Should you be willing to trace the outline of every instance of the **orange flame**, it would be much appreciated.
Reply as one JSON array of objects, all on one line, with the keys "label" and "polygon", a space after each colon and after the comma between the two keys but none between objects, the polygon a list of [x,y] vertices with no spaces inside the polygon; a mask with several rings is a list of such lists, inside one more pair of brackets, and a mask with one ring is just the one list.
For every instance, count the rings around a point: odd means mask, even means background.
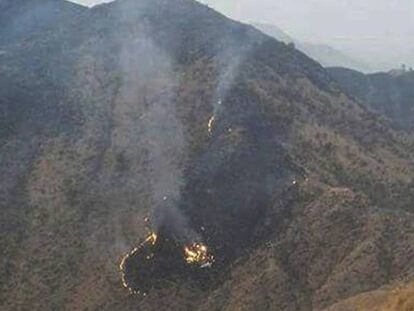
[{"label": "orange flame", "polygon": [[[142,244],[138,247],[133,248],[130,252],[126,254],[122,257],[119,265],[119,269],[121,273],[121,279],[123,287],[127,289],[132,294],[140,294],[140,292],[135,291],[131,288],[129,286],[125,276],[125,266],[127,259],[137,253],[139,249],[143,244],[150,243],[154,246],[156,242],[158,237],[156,233],[151,231],[147,237]],[[152,255],[146,257],[147,261],[148,260],[152,259]],[[144,297],[147,293],[143,293]]]},{"label": "orange flame", "polygon": [[187,263],[190,264],[197,264],[201,266],[202,267],[207,267],[211,266],[214,260],[213,256],[209,254],[208,249],[206,245],[202,243],[193,243],[193,244],[185,246],[184,249],[184,257]]},{"label": "orange flame", "polygon": [[208,130],[209,134],[212,134],[213,127],[215,119],[215,116],[214,115],[209,119],[208,124]]}]

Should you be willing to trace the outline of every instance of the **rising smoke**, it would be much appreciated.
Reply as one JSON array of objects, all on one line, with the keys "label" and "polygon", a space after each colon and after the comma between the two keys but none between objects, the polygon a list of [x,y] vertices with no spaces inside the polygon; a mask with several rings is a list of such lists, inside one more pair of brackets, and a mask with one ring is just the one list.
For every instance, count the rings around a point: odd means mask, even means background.
[{"label": "rising smoke", "polygon": [[[154,42],[151,30],[138,26],[133,26],[128,22],[136,20],[137,8],[131,6],[131,1],[120,2],[121,8],[121,22],[128,26],[129,33],[123,35],[121,42],[120,65],[121,63],[123,85],[121,92],[122,101],[134,109],[137,114],[134,120],[129,121],[117,134],[125,143],[121,148],[130,152],[136,148],[140,148],[146,150],[146,168],[151,194],[151,219],[156,230],[167,230],[177,238],[187,242],[195,240],[197,236],[190,228],[187,220],[179,209],[183,184],[183,167],[186,157],[186,143],[184,137],[182,124],[177,115],[177,104],[176,99],[177,79],[173,71],[170,56]],[[129,140],[124,137],[139,135],[140,146],[133,146],[134,136]],[[131,128],[137,128],[136,133],[131,133]],[[132,118],[127,112],[125,118]]]}]

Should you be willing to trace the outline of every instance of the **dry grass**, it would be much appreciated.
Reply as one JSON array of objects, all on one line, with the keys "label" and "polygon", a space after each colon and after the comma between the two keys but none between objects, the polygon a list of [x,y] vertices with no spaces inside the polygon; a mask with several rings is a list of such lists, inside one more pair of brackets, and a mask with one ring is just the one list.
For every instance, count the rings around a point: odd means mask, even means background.
[{"label": "dry grass", "polygon": [[377,290],[359,295],[346,300],[343,302],[336,304],[325,310],[326,311],[369,311],[373,310],[384,311],[414,311],[414,282],[406,284],[400,284],[392,288],[386,288]]}]

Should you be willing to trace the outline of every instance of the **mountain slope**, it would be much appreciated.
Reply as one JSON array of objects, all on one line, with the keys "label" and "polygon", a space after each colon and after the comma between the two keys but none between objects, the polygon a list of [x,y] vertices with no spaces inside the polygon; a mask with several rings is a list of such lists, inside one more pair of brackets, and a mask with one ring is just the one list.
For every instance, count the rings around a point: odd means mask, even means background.
[{"label": "mountain slope", "polygon": [[371,292],[365,293],[349,299],[341,303],[336,304],[325,311],[369,310],[394,311],[408,311],[414,309],[414,283],[403,284],[388,288],[381,289]]},{"label": "mountain slope", "polygon": [[[51,26],[29,40],[23,50],[19,42],[9,46],[11,52],[0,58],[1,85],[0,108],[16,117],[3,117],[10,130],[2,134],[0,158],[1,220],[0,248],[2,252],[0,301],[2,309],[66,310],[195,310],[319,310],[352,296],[381,287],[399,278],[413,278],[414,226],[412,205],[413,193],[413,137],[392,128],[387,122],[344,95],[325,69],[305,55],[245,25],[232,21],[204,6],[189,0],[123,0],[88,9],[69,22],[61,32]],[[130,296],[122,286],[118,267],[121,257],[132,249],[145,237],[147,215],[160,232],[166,231],[182,240],[203,239],[217,259],[211,270],[177,271],[173,263],[167,267],[164,277],[146,297]]]},{"label": "mountain slope", "polygon": [[405,72],[393,74],[393,72],[387,73],[380,73],[365,75],[359,72],[343,68],[329,68],[329,71],[333,78],[337,80],[339,84],[349,95],[354,97],[368,105],[368,107],[386,116],[393,121],[397,125],[404,128],[411,128],[414,121],[414,72]]}]

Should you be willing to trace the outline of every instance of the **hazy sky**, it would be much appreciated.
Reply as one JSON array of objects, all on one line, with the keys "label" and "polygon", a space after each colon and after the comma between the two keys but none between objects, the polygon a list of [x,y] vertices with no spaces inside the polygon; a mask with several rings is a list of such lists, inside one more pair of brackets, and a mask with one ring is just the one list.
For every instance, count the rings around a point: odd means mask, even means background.
[{"label": "hazy sky", "polygon": [[[235,19],[246,21],[266,22],[277,25],[293,37],[303,41],[318,43],[326,43],[352,55],[371,61],[385,62],[389,60],[393,63],[405,62],[410,65],[414,65],[414,0],[204,0],[200,2],[208,3],[212,7]],[[79,2],[90,5],[103,1],[95,0],[75,0]]]}]

